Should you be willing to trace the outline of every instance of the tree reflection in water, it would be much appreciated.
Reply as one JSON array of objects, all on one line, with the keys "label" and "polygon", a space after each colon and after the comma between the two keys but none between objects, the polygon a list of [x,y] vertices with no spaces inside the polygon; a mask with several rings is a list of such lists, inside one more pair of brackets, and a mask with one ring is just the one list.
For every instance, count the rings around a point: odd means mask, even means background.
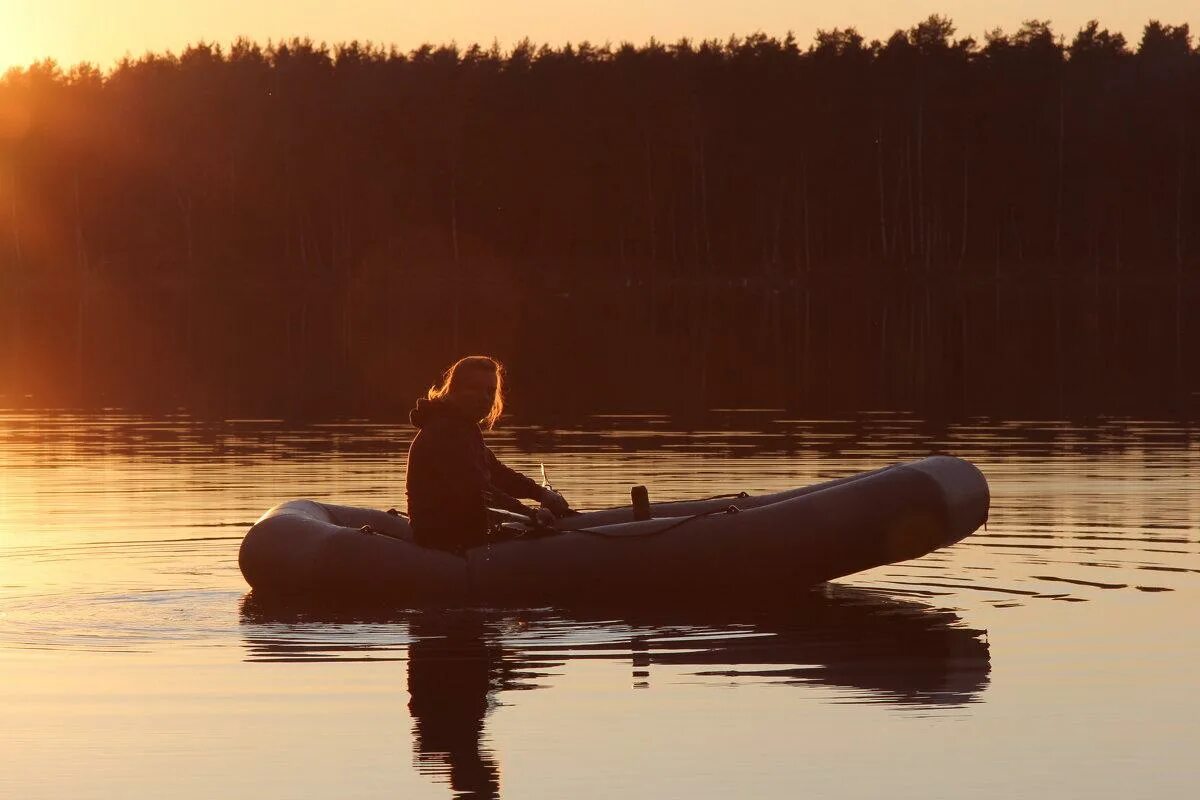
[{"label": "tree reflection in water", "polygon": [[675,609],[474,610],[438,611],[387,610],[286,603],[247,595],[242,606],[243,633],[248,661],[407,660],[415,768],[448,781],[458,797],[499,797],[500,761],[484,744],[484,721],[499,691],[554,687],[544,669],[584,658],[615,660],[614,649],[628,654],[634,685],[652,685],[654,667],[693,668],[691,675],[844,689],[839,698],[920,706],[961,705],[977,701],[989,682],[990,654],[983,632],[965,626],[954,612],[872,591],[825,584],[788,607],[769,610],[722,607]]}]

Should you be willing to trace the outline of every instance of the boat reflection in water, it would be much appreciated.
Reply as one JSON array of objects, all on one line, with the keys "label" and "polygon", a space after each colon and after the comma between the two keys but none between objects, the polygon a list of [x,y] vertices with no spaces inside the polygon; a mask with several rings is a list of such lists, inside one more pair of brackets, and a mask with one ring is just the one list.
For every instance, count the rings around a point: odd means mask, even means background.
[{"label": "boat reflection in water", "polygon": [[414,611],[286,604],[246,595],[241,618],[247,661],[406,660],[416,769],[448,780],[454,791],[464,797],[498,797],[500,768],[496,756],[482,745],[485,719],[499,691],[553,687],[554,670],[579,659],[629,660],[634,686],[650,686],[656,666],[669,675],[712,676],[723,684],[758,681],[839,689],[839,701],[884,702],[917,707],[959,705],[976,701],[989,682],[989,651],[984,632],[966,627],[956,613],[876,592],[828,584],[813,590],[785,610],[717,609],[573,609]]}]

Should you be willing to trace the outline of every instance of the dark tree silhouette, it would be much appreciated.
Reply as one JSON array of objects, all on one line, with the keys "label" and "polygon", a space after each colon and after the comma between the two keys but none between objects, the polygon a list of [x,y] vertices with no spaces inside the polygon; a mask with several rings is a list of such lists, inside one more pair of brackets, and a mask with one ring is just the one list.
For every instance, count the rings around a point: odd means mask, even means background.
[{"label": "dark tree silhouette", "polygon": [[822,414],[880,407],[951,413],[1195,413],[1200,405],[1200,240],[1200,57],[1186,27],[1149,22],[1136,48],[1092,21],[1066,43],[1042,20],[976,40],[956,37],[952,21],[936,15],[883,41],[865,41],[853,28],[819,32],[811,46],[759,34],[725,41],[607,45],[425,46],[407,54],[356,41],[331,48],[306,40],[193,45],[183,52],[124,60],[105,75],[84,64],[65,71],[47,60],[0,79],[0,404],[182,406],[204,413],[383,413],[400,410],[444,365],[467,351],[492,352],[511,363],[521,407],[532,411],[773,405]]}]

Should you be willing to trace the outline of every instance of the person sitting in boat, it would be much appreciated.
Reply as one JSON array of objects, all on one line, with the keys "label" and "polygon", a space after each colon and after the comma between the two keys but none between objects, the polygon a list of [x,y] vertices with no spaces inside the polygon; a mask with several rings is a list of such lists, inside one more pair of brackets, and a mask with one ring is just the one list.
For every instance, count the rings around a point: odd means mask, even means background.
[{"label": "person sitting in boat", "polygon": [[[503,368],[500,362],[488,356],[472,356],[460,359],[446,371],[440,384],[430,388],[425,397],[418,399],[408,418],[418,430],[408,452],[406,490],[409,516],[416,544],[459,553],[487,542],[489,506],[525,515],[544,525],[551,525],[554,519],[571,511],[562,495],[503,465],[485,444],[480,429],[492,429],[503,410]],[[537,510],[524,506],[517,498],[534,499],[543,505]]]}]

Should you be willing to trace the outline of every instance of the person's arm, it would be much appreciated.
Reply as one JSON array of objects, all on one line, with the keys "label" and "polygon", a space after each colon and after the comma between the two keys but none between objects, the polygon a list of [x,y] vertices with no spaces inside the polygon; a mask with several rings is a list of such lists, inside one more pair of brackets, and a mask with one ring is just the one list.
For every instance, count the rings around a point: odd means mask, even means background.
[{"label": "person's arm", "polygon": [[489,448],[485,447],[486,457],[492,485],[497,489],[515,498],[524,498],[542,501],[547,491],[532,479],[508,467],[499,461]]},{"label": "person's arm", "polygon": [[511,495],[536,500],[547,508],[558,518],[571,513],[568,502],[558,493],[539,484],[533,480],[502,464],[489,449],[485,447],[493,485],[498,489]]},{"label": "person's arm", "polygon": [[532,519],[537,519],[538,511],[524,505],[520,501],[493,487],[483,492],[484,504],[490,508],[497,508],[526,516]]}]

